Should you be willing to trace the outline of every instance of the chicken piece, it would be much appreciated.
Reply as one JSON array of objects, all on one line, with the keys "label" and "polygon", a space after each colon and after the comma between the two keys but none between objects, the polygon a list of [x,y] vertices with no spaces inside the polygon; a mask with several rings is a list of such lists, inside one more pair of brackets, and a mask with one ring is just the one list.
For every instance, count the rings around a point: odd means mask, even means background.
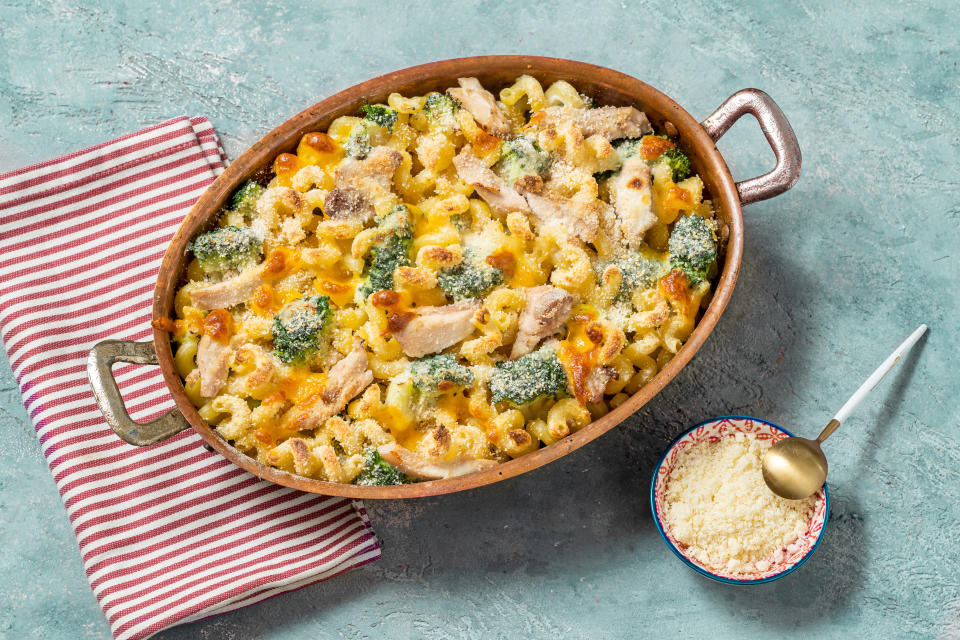
[{"label": "chicken piece", "polygon": [[327,197],[324,204],[324,213],[331,218],[349,218],[367,221],[373,216],[375,206],[379,203],[397,199],[391,190],[393,175],[402,162],[403,157],[397,150],[384,146],[379,146],[372,149],[364,160],[347,160],[336,170],[335,187]]},{"label": "chicken piece", "polygon": [[416,309],[417,315],[401,329],[393,334],[407,356],[418,357],[439,352],[467,338],[474,330],[472,319],[475,312],[481,307],[480,300],[465,300],[454,304],[436,307],[424,307]]},{"label": "chicken piece", "polygon": [[582,392],[582,397],[577,396],[579,401],[586,403],[600,402],[603,399],[604,391],[607,384],[617,376],[616,370],[611,367],[605,366],[601,366],[595,368],[589,373],[584,381]]},{"label": "chicken piece", "polygon": [[470,77],[466,78],[458,78],[459,88],[453,88],[448,90],[449,95],[459,102],[463,108],[469,112],[480,126],[489,134],[502,138],[507,137],[511,131],[511,126],[502,112],[497,105],[493,94],[483,88],[477,78]]},{"label": "chicken piece", "polygon": [[544,115],[539,124],[543,127],[555,126],[564,121],[573,121],[580,129],[584,138],[597,135],[610,140],[639,137],[653,131],[649,121],[645,114],[633,107],[620,107],[606,106],[592,109],[586,109],[570,107],[551,107],[544,110]]},{"label": "chicken piece", "polygon": [[497,466],[497,462],[493,460],[479,459],[462,456],[454,460],[432,461],[425,457],[410,451],[395,443],[391,443],[380,446],[377,450],[383,459],[403,473],[414,478],[425,480],[441,479],[464,475]]},{"label": "chicken piece", "polygon": [[526,192],[525,197],[531,211],[536,219],[543,225],[551,221],[560,222],[572,233],[585,242],[593,242],[596,238],[599,226],[599,210],[587,203],[572,199],[553,196],[545,196],[530,192]]},{"label": "chicken piece", "polygon": [[351,351],[329,370],[327,383],[321,397],[324,403],[332,407],[331,416],[337,413],[345,407],[347,402],[359,394],[373,382],[373,374],[368,368],[368,356],[362,340],[356,340]]},{"label": "chicken piece", "polygon": [[544,285],[525,289],[526,302],[518,320],[518,332],[509,358],[516,359],[533,351],[542,339],[551,335],[567,320],[572,309],[573,297],[567,292],[560,288],[548,285]]},{"label": "chicken piece", "polygon": [[196,357],[197,367],[200,377],[200,395],[207,398],[216,396],[226,382],[229,372],[229,367],[235,351],[229,346],[211,338],[207,335],[203,335],[198,344]]},{"label": "chicken piece", "polygon": [[290,430],[305,430],[313,429],[321,425],[329,418],[342,411],[349,401],[358,395],[373,382],[373,374],[368,368],[367,352],[362,341],[357,339],[351,351],[328,371],[326,385],[323,391],[315,396],[304,405],[292,408],[284,418],[284,422]]},{"label": "chicken piece", "polygon": [[263,282],[263,265],[258,265],[244,270],[240,274],[217,283],[196,288],[188,291],[193,306],[202,310],[211,310],[221,308],[226,309],[246,301]]},{"label": "chicken piece", "polygon": [[498,176],[490,169],[474,154],[470,145],[466,145],[453,160],[459,176],[465,182],[474,186],[476,191],[490,206],[494,211],[506,213],[517,211],[529,212],[530,208],[526,200],[505,181]]},{"label": "chicken piece", "polygon": [[369,222],[375,213],[373,205],[360,190],[348,188],[335,188],[325,197],[323,208],[328,218],[336,220],[358,220],[364,223]]},{"label": "chicken piece", "polygon": [[335,186],[339,188],[356,188],[361,189],[370,185],[367,181],[372,180],[376,182],[379,187],[388,188],[393,174],[402,162],[403,156],[393,148],[385,146],[377,146],[372,149],[363,160],[347,160],[337,169],[335,180]]},{"label": "chicken piece", "polygon": [[651,170],[643,158],[637,156],[627,159],[613,185],[614,205],[618,224],[623,237],[631,247],[638,248],[643,241],[645,233],[659,221],[653,209],[653,193],[651,181]]}]

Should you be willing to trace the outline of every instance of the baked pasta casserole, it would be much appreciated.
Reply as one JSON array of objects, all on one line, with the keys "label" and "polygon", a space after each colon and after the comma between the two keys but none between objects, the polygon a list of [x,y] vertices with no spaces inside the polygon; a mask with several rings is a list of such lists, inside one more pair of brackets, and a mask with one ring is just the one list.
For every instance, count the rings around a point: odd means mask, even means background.
[{"label": "baked pasta casserole", "polygon": [[368,104],[301,139],[295,153],[281,153],[264,179],[247,182],[233,195],[214,227],[192,240],[185,282],[175,298],[176,320],[162,320],[176,344],[175,361],[189,398],[225,441],[263,463],[296,474],[334,482],[381,485],[450,477],[484,469],[556,442],[618,406],[650,380],[676,354],[693,329],[717,268],[717,226],[701,180],[669,131],[656,133],[644,113],[635,108],[597,105],[565,81],[544,86],[526,74],[494,95],[473,78],[460,78],[458,87],[411,98],[392,93],[385,104]]}]

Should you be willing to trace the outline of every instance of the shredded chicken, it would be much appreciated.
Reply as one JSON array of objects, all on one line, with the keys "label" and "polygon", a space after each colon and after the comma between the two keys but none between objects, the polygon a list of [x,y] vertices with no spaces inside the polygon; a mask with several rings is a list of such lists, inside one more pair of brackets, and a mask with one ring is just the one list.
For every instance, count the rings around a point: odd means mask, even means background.
[{"label": "shredded chicken", "polygon": [[629,245],[635,248],[639,248],[646,232],[657,223],[658,218],[653,209],[653,193],[651,181],[651,170],[642,157],[631,157],[623,164],[620,175],[616,178],[613,189],[615,210],[621,233]]},{"label": "shredded chicken", "polygon": [[347,187],[345,188],[333,188],[324,200],[324,212],[330,219],[339,220],[358,220],[367,223],[374,215],[374,206],[364,195],[361,191]]},{"label": "shredded chicken", "polygon": [[483,88],[483,87],[476,77],[458,78],[459,88],[448,89],[448,93],[461,104],[461,106],[469,112],[480,126],[489,134],[502,138],[507,137],[511,131],[511,125],[497,105],[493,94]]},{"label": "shredded chicken", "polygon": [[542,225],[552,221],[560,222],[572,233],[585,242],[593,242],[596,238],[599,226],[599,209],[591,204],[573,199],[554,196],[545,196],[529,192],[524,195],[533,215]]},{"label": "shredded chicken", "polygon": [[652,126],[644,113],[633,107],[620,107],[606,106],[590,109],[567,107],[551,107],[544,110],[544,116],[540,122],[540,126],[555,126],[564,121],[573,121],[580,129],[585,139],[596,134],[610,141],[621,138],[635,138],[653,132]]},{"label": "shredded chicken", "polygon": [[569,317],[573,303],[573,297],[567,292],[560,288],[548,285],[527,288],[525,294],[526,302],[518,320],[518,333],[512,348],[510,358],[515,359],[533,351],[542,339],[553,334]]},{"label": "shredded chicken", "polygon": [[405,474],[418,479],[427,480],[448,478],[464,475],[497,466],[497,462],[493,460],[479,459],[462,456],[454,460],[448,460],[434,461],[406,449],[395,443],[391,443],[380,446],[377,450],[386,461]]},{"label": "shredded chicken", "polygon": [[496,211],[506,213],[517,211],[529,212],[530,208],[526,200],[505,181],[498,176],[490,169],[474,154],[470,145],[466,145],[454,159],[453,162],[461,179],[465,182],[474,186],[477,193]]},{"label": "shredded chicken", "polygon": [[416,310],[418,315],[407,323],[405,327],[394,334],[405,354],[411,357],[418,357],[439,352],[467,338],[474,330],[472,319],[475,312],[480,308],[481,304],[479,300],[466,300],[457,303],[438,307],[423,307]]},{"label": "shredded chicken", "polygon": [[370,178],[380,181],[383,186],[389,188],[388,181],[402,162],[403,156],[393,148],[385,146],[377,146],[372,149],[363,160],[347,160],[337,169],[335,183],[337,187],[353,187],[358,188],[365,185],[364,180]]},{"label": "shredded chicken", "polygon": [[586,402],[598,402],[603,399],[605,387],[611,380],[615,379],[617,375],[616,371],[612,367],[604,366],[600,366],[595,368],[589,373],[584,382],[584,387],[585,397],[581,399]]},{"label": "shredded chicken", "polygon": [[540,194],[544,184],[538,175],[532,180],[518,180],[514,188],[498,176],[477,157],[468,145],[452,160],[462,180],[473,185],[477,193],[497,212],[508,213],[519,211],[532,214],[543,224],[554,221],[560,222],[572,233],[587,243],[596,239],[599,225],[599,201],[592,203],[580,200]]},{"label": "shredded chicken", "polygon": [[198,344],[196,357],[197,367],[200,377],[200,395],[208,398],[216,396],[226,382],[229,372],[230,363],[233,357],[234,351],[228,344],[223,344],[203,334]]},{"label": "shredded chicken", "polygon": [[263,264],[248,268],[237,275],[215,284],[208,285],[189,290],[189,295],[193,306],[203,310],[226,309],[246,301],[263,282]]},{"label": "shredded chicken", "polygon": [[321,425],[329,418],[340,412],[350,400],[358,395],[373,382],[373,374],[368,368],[367,352],[362,341],[358,339],[350,352],[329,370],[325,389],[304,406],[294,407],[284,420],[292,430],[313,429]]},{"label": "shredded chicken", "polygon": [[372,149],[363,160],[347,160],[338,168],[335,178],[335,189],[328,194],[324,204],[324,211],[330,218],[348,218],[368,221],[374,215],[374,208],[377,203],[397,199],[391,190],[393,175],[402,162],[403,156],[396,150],[386,146],[379,146]]}]

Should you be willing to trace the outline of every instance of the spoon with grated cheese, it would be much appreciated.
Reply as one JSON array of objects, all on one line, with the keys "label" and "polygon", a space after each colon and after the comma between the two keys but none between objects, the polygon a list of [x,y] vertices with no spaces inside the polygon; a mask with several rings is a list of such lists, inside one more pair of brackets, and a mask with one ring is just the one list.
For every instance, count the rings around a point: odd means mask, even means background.
[{"label": "spoon with grated cheese", "polygon": [[830,436],[882,379],[913,346],[928,328],[923,323],[899,345],[854,393],[835,415],[815,440],[797,437],[786,438],[777,443],[766,452],[762,461],[762,474],[765,482],[774,493],[784,498],[795,500],[806,498],[816,492],[825,482],[827,474],[827,461],[820,444]]}]

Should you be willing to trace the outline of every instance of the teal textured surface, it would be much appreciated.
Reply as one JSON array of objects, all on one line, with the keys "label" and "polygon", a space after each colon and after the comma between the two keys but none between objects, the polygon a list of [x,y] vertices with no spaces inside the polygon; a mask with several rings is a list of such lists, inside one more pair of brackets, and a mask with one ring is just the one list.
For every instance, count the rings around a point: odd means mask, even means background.
[{"label": "teal textured surface", "polygon": [[[739,88],[765,89],[783,108],[799,137],[805,160],[799,184],[784,196],[745,208],[745,256],[734,298],[712,336],[687,368],[643,410],[597,442],[526,476],[467,493],[408,502],[366,503],[384,546],[384,559],[352,573],[242,610],[164,632],[157,638],[291,639],[295,638],[682,637],[960,637],[960,405],[957,401],[960,315],[960,15],[951,1],[845,4],[812,0],[777,6],[760,0],[684,2],[427,3],[239,2],[94,2],[5,0],[0,8],[0,172],[52,157],[185,113],[209,116],[231,157],[295,112],[342,88],[384,72],[437,59],[487,53],[522,53],[573,58],[618,69],[655,85],[701,119]],[[764,417],[802,435],[813,435],[890,350],[921,321],[931,332],[829,442],[831,515],[820,549],[798,572],[767,585],[736,587],[711,582],[683,566],[658,538],[647,501],[650,472],[665,447],[682,429],[711,416],[735,413]],[[0,573],[0,638],[109,638],[109,630],[88,587],[70,527],[5,359],[0,368]],[[766,172],[774,160],[755,122],[744,118],[718,144],[737,179]]]}]

